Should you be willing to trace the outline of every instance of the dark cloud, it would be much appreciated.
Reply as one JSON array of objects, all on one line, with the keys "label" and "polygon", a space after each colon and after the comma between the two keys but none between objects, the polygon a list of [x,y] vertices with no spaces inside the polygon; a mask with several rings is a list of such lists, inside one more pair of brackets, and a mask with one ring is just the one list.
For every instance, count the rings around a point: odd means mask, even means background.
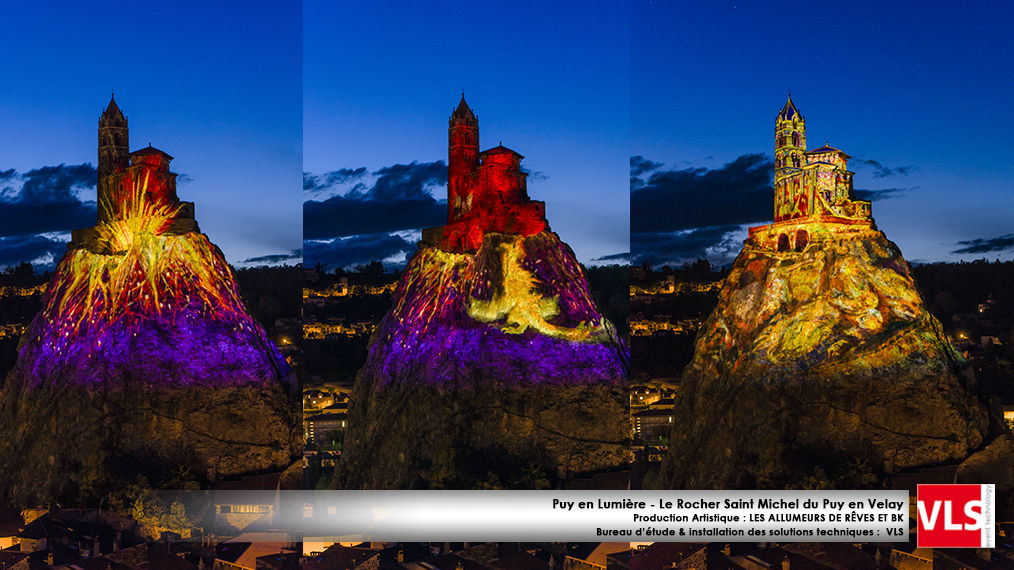
[{"label": "dark cloud", "polygon": [[185,185],[193,182],[193,178],[187,174],[183,173],[178,173],[177,176],[176,181],[178,185]]},{"label": "dark cloud", "polygon": [[304,239],[318,240],[363,234],[384,233],[443,225],[447,219],[447,208],[446,201],[436,201],[432,197],[428,199],[408,200],[395,203],[384,203],[379,201],[351,199],[338,195],[322,202],[312,201],[304,202],[303,225]]},{"label": "dark cloud", "polygon": [[16,170],[12,168],[5,171],[0,171],[0,181],[6,181],[13,180],[16,176]]},{"label": "dark cloud", "polygon": [[631,177],[639,177],[646,173],[651,172],[660,168],[664,165],[664,163],[651,161],[644,158],[640,155],[630,157],[630,173]]},{"label": "dark cloud", "polygon": [[630,256],[630,252],[624,252],[620,253],[612,254],[592,259],[591,261],[596,262],[621,262],[625,263],[629,262]]},{"label": "dark cloud", "polygon": [[[312,241],[304,241],[305,255],[305,267],[311,267],[319,263],[326,263],[331,270],[338,267],[349,268],[375,260],[380,261],[404,252],[407,258],[416,250],[416,244],[408,241],[399,236],[385,233],[379,234],[358,235],[342,240],[336,240],[331,243]],[[405,263],[393,264],[385,261],[385,266],[397,268],[403,267]]]},{"label": "dark cloud", "polygon": [[65,242],[54,240],[38,235],[26,235],[24,236],[0,237],[0,267],[15,266],[23,262],[32,262],[38,272],[55,269],[55,265],[67,250]]},{"label": "dark cloud", "polygon": [[893,188],[877,190],[854,190],[856,197],[863,200],[875,201],[888,199],[899,196],[918,187],[911,188]]},{"label": "dark cloud", "polygon": [[401,164],[383,168],[373,173],[378,177],[373,186],[366,190],[365,184],[358,184],[344,196],[335,196],[322,201],[304,201],[304,239],[319,240],[363,234],[386,234],[397,231],[412,230],[441,225],[447,221],[447,208],[445,200],[437,201],[431,194],[431,189],[447,183],[446,163],[441,162]]},{"label": "dark cloud", "polygon": [[409,200],[432,199],[430,188],[447,185],[447,167],[443,160],[420,164],[414,161],[408,165],[400,164],[382,168],[372,174],[379,177],[372,188],[362,195],[362,199],[373,200],[386,203],[393,203]]},{"label": "dark cloud", "polygon": [[1008,234],[996,238],[984,239],[980,238],[966,241],[959,241],[958,245],[966,246],[951,252],[954,254],[977,254],[995,252],[1014,249],[1014,234]]},{"label": "dark cloud", "polygon": [[22,175],[23,184],[21,194],[23,200],[35,202],[56,202],[77,200],[74,190],[81,189],[95,188],[97,184],[97,170],[89,163],[69,166],[63,164],[56,166],[48,166],[32,170]]},{"label": "dark cloud", "polygon": [[716,169],[698,168],[656,171],[640,185],[631,189],[631,233],[670,233],[689,229],[764,223],[771,221],[773,214],[773,159],[763,154],[742,155],[734,161]]},{"label": "dark cloud", "polygon": [[638,265],[644,261],[653,261],[658,266],[666,264],[677,265],[700,258],[710,259],[715,265],[723,265],[733,261],[743,247],[742,237],[735,234],[743,228],[738,225],[723,225],[725,226],[705,227],[686,231],[663,233],[659,232],[647,233],[635,233],[631,235],[632,264]]},{"label": "dark cloud", "polygon": [[[97,181],[97,170],[88,163],[78,165],[49,166],[32,170],[20,176],[22,183],[19,191],[7,190],[0,197],[0,237],[21,236],[53,232],[63,232],[92,226],[96,223],[97,213],[95,201],[81,201],[76,194],[76,190],[95,188]],[[13,180],[15,175],[10,170],[0,173],[3,180]]]},{"label": "dark cloud", "polygon": [[269,265],[289,261],[299,261],[302,259],[303,251],[302,249],[293,249],[289,254],[278,254],[255,257],[244,260],[240,263],[249,264],[258,264]]},{"label": "dark cloud", "polygon": [[881,162],[873,159],[862,159],[858,158],[853,160],[853,164],[858,168],[868,167],[872,167],[874,171],[873,173],[874,177],[879,178],[895,175],[907,175],[916,168],[912,166],[902,166],[893,168],[884,166]]},{"label": "dark cloud", "polygon": [[367,172],[366,166],[361,168],[351,169],[345,168],[329,172],[322,175],[317,175],[307,172],[303,173],[303,186],[304,191],[317,192],[332,188],[334,186],[362,178]]}]

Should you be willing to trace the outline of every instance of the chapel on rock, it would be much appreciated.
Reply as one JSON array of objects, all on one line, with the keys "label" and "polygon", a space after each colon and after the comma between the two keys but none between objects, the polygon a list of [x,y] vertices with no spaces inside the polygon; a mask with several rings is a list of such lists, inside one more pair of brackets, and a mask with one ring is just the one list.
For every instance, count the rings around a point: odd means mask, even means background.
[{"label": "chapel on rock", "polygon": [[461,101],[449,119],[448,174],[448,221],[446,225],[423,230],[422,241],[451,253],[473,253],[481,247],[485,233],[500,233],[513,235],[530,236],[549,229],[545,216],[545,202],[529,199],[526,182],[527,173],[521,170],[520,162],[524,157],[518,153],[501,145],[479,153],[479,130],[477,118],[462,96]]},{"label": "chapel on rock", "polygon": [[98,226],[74,231],[68,247],[94,249],[99,235],[98,227],[124,218],[143,210],[140,204],[132,204],[134,197],[140,198],[146,207],[165,208],[175,212],[170,225],[162,232],[176,235],[200,231],[196,221],[194,203],[179,200],[176,190],[177,174],[169,171],[169,163],[174,157],[150,145],[134,152],[129,152],[129,132],[127,119],[112,98],[100,118],[98,132]]},{"label": "chapel on rock", "polygon": [[879,233],[872,216],[870,201],[855,199],[852,178],[854,173],[847,170],[848,154],[828,145],[810,151],[806,150],[805,119],[792,103],[791,95],[775,120],[774,224],[750,228],[747,243],[763,249],[771,249],[779,252],[802,251],[812,244],[864,238]]}]

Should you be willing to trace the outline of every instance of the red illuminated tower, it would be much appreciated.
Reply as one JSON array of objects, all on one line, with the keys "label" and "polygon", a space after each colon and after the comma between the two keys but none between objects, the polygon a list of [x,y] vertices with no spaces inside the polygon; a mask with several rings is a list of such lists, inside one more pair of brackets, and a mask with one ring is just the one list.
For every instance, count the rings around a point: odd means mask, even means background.
[{"label": "red illuminated tower", "polygon": [[473,253],[482,245],[485,234],[490,233],[530,236],[548,229],[544,202],[531,200],[527,193],[526,174],[521,167],[522,155],[501,145],[480,153],[478,120],[463,98],[449,119],[448,136],[448,222],[446,226],[424,229],[423,242],[453,253]]},{"label": "red illuminated tower", "polygon": [[477,119],[465,101],[463,94],[460,103],[449,119],[448,140],[448,223],[458,222],[470,212],[471,202],[470,198],[474,191],[479,163],[479,129]]}]

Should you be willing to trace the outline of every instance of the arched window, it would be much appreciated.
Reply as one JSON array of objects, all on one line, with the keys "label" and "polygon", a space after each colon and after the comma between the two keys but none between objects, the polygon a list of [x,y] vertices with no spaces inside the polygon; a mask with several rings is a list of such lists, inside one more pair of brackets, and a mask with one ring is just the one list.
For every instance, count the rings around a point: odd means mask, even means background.
[{"label": "arched window", "polygon": [[787,235],[783,233],[778,236],[777,245],[777,251],[782,252],[789,250],[789,239]]},{"label": "arched window", "polygon": [[793,146],[795,147],[799,147],[800,145],[800,136],[798,132],[794,132],[793,135]]},{"label": "arched window", "polygon": [[801,251],[807,247],[808,243],[808,231],[801,229],[797,230],[795,240],[795,251]]}]

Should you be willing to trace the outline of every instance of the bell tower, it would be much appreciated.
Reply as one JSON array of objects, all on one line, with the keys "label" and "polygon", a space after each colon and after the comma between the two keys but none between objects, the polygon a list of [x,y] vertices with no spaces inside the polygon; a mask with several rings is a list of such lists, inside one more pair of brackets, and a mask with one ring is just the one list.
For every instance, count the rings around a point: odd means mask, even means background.
[{"label": "bell tower", "polygon": [[112,95],[107,109],[103,112],[99,121],[98,138],[98,177],[100,184],[104,177],[112,174],[124,172],[129,164],[129,135],[127,119],[118,107]]},{"label": "bell tower", "polygon": [[461,101],[450,117],[448,132],[449,139],[448,154],[448,223],[458,222],[471,211],[472,199],[479,162],[479,130],[477,118],[467,104],[462,93]]},{"label": "bell tower", "polygon": [[776,119],[775,136],[774,216],[776,223],[806,212],[797,211],[801,206],[805,210],[809,203],[802,170],[807,165],[806,156],[805,120],[795,107],[790,96]]},{"label": "bell tower", "polygon": [[804,154],[806,151],[805,118],[797,111],[790,97],[776,119],[775,172],[775,182],[776,188],[780,180],[797,172],[806,165]]}]

